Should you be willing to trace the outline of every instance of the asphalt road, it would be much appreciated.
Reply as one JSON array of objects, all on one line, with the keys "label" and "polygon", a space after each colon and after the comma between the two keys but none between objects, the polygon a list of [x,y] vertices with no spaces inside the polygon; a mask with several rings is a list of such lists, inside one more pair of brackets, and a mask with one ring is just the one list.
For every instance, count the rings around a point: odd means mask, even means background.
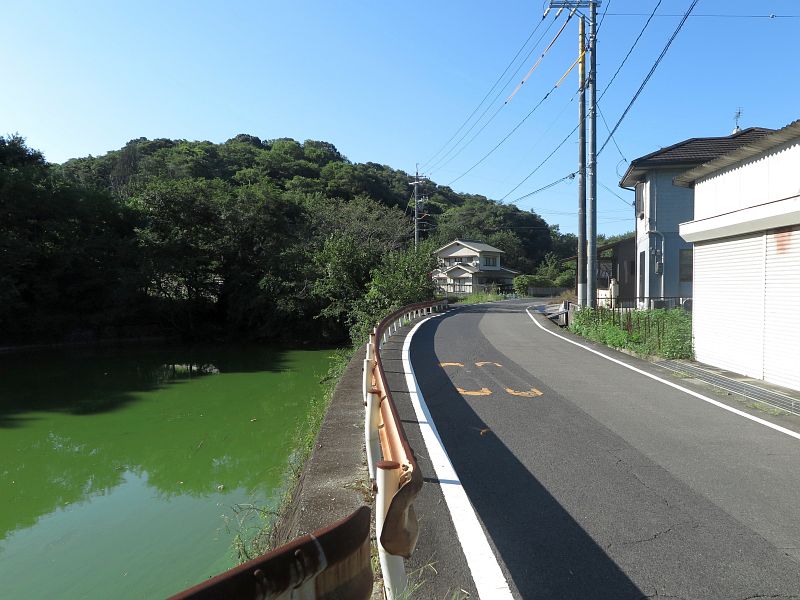
[{"label": "asphalt road", "polygon": [[[800,598],[800,441],[709,404],[604,359],[540,330],[523,310],[530,302],[508,302],[461,308],[423,324],[412,339],[411,358],[421,390],[446,449],[516,598],[684,598],[713,599]],[[426,481],[417,508],[425,535],[415,556],[418,565],[430,564],[437,574],[421,597],[443,597],[459,590],[475,595],[471,572],[460,549],[441,491],[427,460],[402,393],[397,396]],[[667,376],[642,361],[615,353],[629,364]],[[781,424],[798,430],[796,421]],[[400,367],[390,369],[399,379]]]}]

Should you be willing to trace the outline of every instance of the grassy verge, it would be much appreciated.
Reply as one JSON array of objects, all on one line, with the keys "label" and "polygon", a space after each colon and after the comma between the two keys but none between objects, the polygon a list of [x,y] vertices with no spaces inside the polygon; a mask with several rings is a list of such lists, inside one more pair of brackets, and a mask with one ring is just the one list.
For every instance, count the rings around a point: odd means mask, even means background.
[{"label": "grassy verge", "polygon": [[275,508],[241,505],[235,511],[235,521],[232,525],[229,521],[229,529],[236,532],[232,545],[235,557],[240,564],[271,550],[271,533],[278,518],[286,512],[290,505],[303,468],[311,453],[317,436],[336,387],[354,351],[352,347],[333,351],[328,371],[320,378],[324,393],[315,397],[309,406],[305,419],[299,421],[295,429],[292,446],[296,450],[290,455],[280,491],[280,500]]},{"label": "grassy verge", "polygon": [[658,356],[670,359],[693,357],[691,329],[691,314],[680,308],[668,310],[664,309],[623,311],[614,311],[604,308],[591,309],[585,308],[575,312],[569,327],[571,331],[590,339],[617,348],[623,348],[644,356]]},{"label": "grassy verge", "polygon": [[484,292],[475,292],[463,297],[458,298],[457,302],[460,304],[474,304],[495,301],[501,300],[504,298],[501,294]]}]

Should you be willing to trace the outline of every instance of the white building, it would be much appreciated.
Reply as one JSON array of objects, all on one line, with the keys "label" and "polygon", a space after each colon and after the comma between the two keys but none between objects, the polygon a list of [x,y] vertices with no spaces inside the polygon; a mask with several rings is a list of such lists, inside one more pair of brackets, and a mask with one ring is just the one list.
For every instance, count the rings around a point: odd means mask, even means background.
[{"label": "white building", "polygon": [[725,369],[800,390],[800,124],[798,120],[732,152],[693,169],[675,178],[675,184],[694,188],[694,220],[680,224],[680,234],[684,240],[694,243],[693,334],[697,360]]},{"label": "white building", "polygon": [[520,272],[501,267],[502,250],[479,241],[457,239],[438,249],[434,253],[440,266],[433,272],[432,277],[439,293],[466,294],[493,289],[504,291],[512,288],[514,278]]}]

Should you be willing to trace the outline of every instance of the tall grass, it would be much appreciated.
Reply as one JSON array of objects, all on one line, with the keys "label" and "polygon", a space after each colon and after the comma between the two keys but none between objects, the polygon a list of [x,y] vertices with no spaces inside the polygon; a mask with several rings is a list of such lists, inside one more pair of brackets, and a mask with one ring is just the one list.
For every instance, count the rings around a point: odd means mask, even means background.
[{"label": "tall grass", "polygon": [[575,312],[569,326],[572,331],[587,338],[618,348],[628,349],[641,355],[669,358],[693,358],[691,327],[691,314],[680,308],[670,309],[635,310],[628,311],[603,308],[584,308]]},{"label": "tall grass", "polygon": [[457,302],[461,304],[475,304],[500,300],[504,298],[502,294],[487,292],[474,292],[466,296],[458,298]]}]

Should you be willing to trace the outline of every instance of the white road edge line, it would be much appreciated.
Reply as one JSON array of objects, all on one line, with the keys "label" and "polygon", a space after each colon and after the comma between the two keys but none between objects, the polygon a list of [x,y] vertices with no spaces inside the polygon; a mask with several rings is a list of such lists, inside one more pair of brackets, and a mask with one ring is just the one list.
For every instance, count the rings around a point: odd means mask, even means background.
[{"label": "white road edge line", "polygon": [[682,386],[664,379],[609,356],[590,347],[567,338],[542,326],[529,311],[532,305],[525,308],[526,312],[531,319],[541,330],[562,340],[584,349],[610,361],[678,390],[725,410],[765,426],[781,433],[800,440],[800,433],[796,432],[760,418],[737,409]]},{"label": "white road edge line", "polygon": [[454,469],[420,390],[410,359],[410,347],[413,336],[423,323],[433,317],[429,317],[416,324],[405,338],[402,350],[402,362],[411,401],[415,411],[427,452],[435,471],[437,479],[447,481],[448,485],[442,485],[441,489],[476,588],[479,598],[498,600],[512,599],[511,591],[472,506]]}]

